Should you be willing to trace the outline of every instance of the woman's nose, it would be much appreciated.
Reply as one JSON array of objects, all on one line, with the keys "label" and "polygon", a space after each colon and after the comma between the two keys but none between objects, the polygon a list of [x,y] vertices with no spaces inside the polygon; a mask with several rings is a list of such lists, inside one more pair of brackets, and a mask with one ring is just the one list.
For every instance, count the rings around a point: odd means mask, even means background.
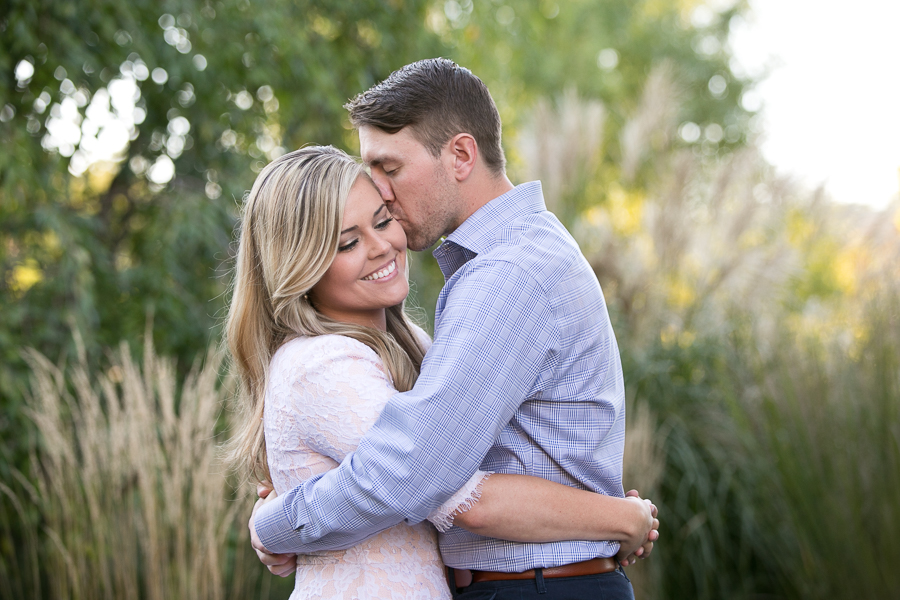
[{"label": "woman's nose", "polygon": [[392,246],[390,242],[384,237],[380,235],[376,235],[373,243],[370,248],[370,256],[374,258],[388,253]]}]

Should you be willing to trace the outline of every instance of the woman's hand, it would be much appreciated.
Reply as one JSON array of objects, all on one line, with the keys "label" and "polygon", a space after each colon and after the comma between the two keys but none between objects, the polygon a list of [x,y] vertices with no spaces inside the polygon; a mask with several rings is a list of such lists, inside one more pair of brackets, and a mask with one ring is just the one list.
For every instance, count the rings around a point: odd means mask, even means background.
[{"label": "woman's hand", "polygon": [[633,565],[638,558],[644,559],[648,557],[652,551],[654,543],[659,537],[659,531],[658,508],[648,499],[641,499],[637,490],[631,490],[625,494],[626,499],[633,503],[635,512],[635,522],[641,524],[628,539],[620,541],[620,550],[616,557],[617,561],[623,566]]},{"label": "woman's hand", "polygon": [[257,510],[261,505],[274,499],[277,495],[269,482],[258,484],[257,491],[259,498],[255,504],[248,524],[251,537],[251,544],[256,552],[259,559],[269,570],[273,574],[282,577],[287,577],[296,570],[296,554],[273,554],[264,547],[257,535],[254,521]]}]

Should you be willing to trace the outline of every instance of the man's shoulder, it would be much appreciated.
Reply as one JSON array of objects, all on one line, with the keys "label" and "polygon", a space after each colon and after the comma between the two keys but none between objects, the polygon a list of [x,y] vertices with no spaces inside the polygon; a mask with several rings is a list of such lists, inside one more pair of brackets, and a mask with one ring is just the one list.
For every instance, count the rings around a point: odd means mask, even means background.
[{"label": "man's shoulder", "polygon": [[488,251],[479,254],[473,265],[481,263],[492,263],[514,265],[542,281],[562,276],[570,272],[573,267],[584,267],[586,262],[576,241],[551,212],[543,211],[522,216],[498,229],[494,242]]}]

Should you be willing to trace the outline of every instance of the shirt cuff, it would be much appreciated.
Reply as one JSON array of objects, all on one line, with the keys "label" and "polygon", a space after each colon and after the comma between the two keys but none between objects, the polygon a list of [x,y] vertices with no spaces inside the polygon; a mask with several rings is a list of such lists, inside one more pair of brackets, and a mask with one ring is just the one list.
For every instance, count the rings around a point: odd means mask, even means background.
[{"label": "shirt cuff", "polygon": [[302,496],[302,488],[298,487],[260,506],[255,516],[254,523],[258,537],[263,545],[269,552],[277,554],[288,553],[297,553],[302,546],[301,530],[308,521],[305,515],[293,514],[292,508],[304,506],[302,502],[297,502],[296,496]]},{"label": "shirt cuff", "polygon": [[456,515],[469,510],[480,500],[484,483],[492,473],[478,470],[462,488],[443,504],[433,511],[427,518],[436,528],[440,533],[445,533],[451,529]]}]

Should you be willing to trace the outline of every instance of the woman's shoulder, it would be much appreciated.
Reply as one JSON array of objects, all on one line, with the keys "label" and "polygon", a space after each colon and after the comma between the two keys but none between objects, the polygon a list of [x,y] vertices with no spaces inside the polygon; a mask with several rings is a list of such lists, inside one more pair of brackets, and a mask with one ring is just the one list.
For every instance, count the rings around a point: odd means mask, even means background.
[{"label": "woman's shoulder", "polygon": [[307,401],[312,397],[326,396],[335,390],[340,390],[344,401],[352,401],[352,397],[363,397],[374,389],[390,384],[390,377],[380,357],[369,347],[356,339],[341,335],[328,334],[326,335],[294,338],[282,344],[270,362],[267,386],[269,393],[281,390],[283,398],[289,398],[294,391],[303,394]]},{"label": "woman's shoulder", "polygon": [[380,363],[380,358],[370,347],[356,339],[347,336],[334,334],[327,334],[315,336],[297,336],[283,343],[278,349],[272,359],[272,371],[287,362],[292,366],[301,365],[307,369],[314,369],[320,366],[347,359],[374,361]]}]

